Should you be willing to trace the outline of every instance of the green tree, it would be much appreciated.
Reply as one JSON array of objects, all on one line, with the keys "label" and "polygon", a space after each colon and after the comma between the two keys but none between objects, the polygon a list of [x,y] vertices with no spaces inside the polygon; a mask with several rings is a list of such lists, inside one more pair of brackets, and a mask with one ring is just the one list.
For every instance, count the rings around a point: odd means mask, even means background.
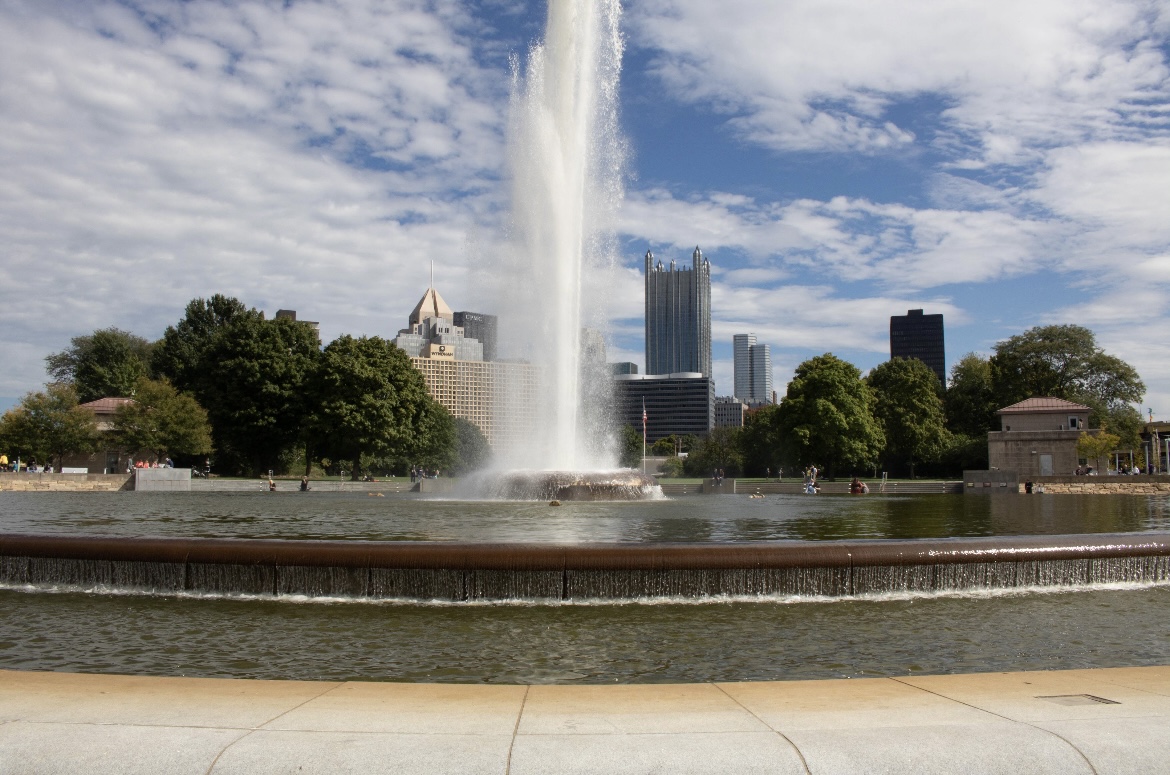
[{"label": "green tree", "polygon": [[1078,455],[1092,461],[1094,469],[1100,470],[1100,458],[1117,449],[1121,440],[1119,436],[1108,432],[1105,428],[1101,428],[1095,433],[1089,433],[1082,431],[1078,439],[1077,446]]},{"label": "green tree", "polygon": [[852,365],[828,353],[805,361],[798,366],[779,407],[778,423],[783,457],[789,466],[797,467],[815,463],[823,465],[830,478],[842,469],[863,469],[873,466],[886,443],[881,428],[872,413],[874,400],[872,392],[862,380],[859,369]]},{"label": "green tree", "polygon": [[76,390],[70,384],[54,383],[48,385],[45,391],[26,394],[18,406],[0,416],[0,449],[5,449],[14,463],[17,455],[24,460],[55,461],[59,468],[66,454],[89,452],[95,449],[98,442],[98,431],[94,414],[80,407]]},{"label": "green tree", "polygon": [[714,429],[691,450],[684,464],[685,471],[691,476],[706,478],[711,476],[716,469],[722,469],[727,477],[739,476],[743,469],[743,459],[740,447],[741,428],[718,427]]},{"label": "green tree", "polygon": [[405,460],[432,468],[449,469],[457,457],[457,433],[455,421],[429,394],[422,374],[413,367],[408,357],[392,343],[378,337],[355,337],[344,335],[329,344],[322,353],[312,386],[315,407],[310,433],[314,449],[331,459],[349,461],[355,479],[374,461]]},{"label": "green tree", "polygon": [[202,371],[194,391],[196,399],[207,411],[211,423],[217,466],[221,469],[256,473],[280,467],[288,450],[304,437],[306,419],[310,408],[309,383],[320,354],[318,338],[314,329],[305,323],[286,319],[269,320],[247,314],[226,326],[214,336],[202,360]]},{"label": "green tree", "polygon": [[988,466],[988,452],[987,435],[969,436],[962,434],[948,434],[947,444],[936,463],[923,465],[922,469],[930,475],[948,477],[960,477],[965,470],[986,470]]},{"label": "green tree", "polygon": [[457,461],[457,433],[454,419],[447,409],[436,401],[430,400],[429,404],[420,416],[417,431],[418,436],[417,447],[411,456],[412,460],[427,469],[449,473]]},{"label": "green tree", "polygon": [[129,396],[138,380],[148,374],[152,345],[142,337],[112,327],[96,331],[90,335],[74,337],[69,348],[46,357],[46,367],[52,381],[73,384],[80,402],[87,402],[106,397],[122,397]]},{"label": "green tree", "polygon": [[1142,445],[1140,436],[1144,429],[1145,421],[1142,415],[1138,410],[1131,406],[1123,404],[1112,408],[1104,412],[1102,420],[1098,423],[1101,428],[1108,427],[1119,436],[1118,448],[1136,448]]},{"label": "green tree", "polygon": [[160,461],[170,455],[207,455],[212,449],[211,432],[206,411],[189,395],[179,393],[165,380],[151,380],[144,377],[138,382],[133,394],[133,401],[119,407],[114,414],[114,433],[120,444],[128,450],[151,450]]},{"label": "green tree", "polygon": [[680,457],[672,455],[662,462],[660,468],[661,476],[665,478],[678,478],[683,475],[685,468],[683,460]]},{"label": "green tree", "polygon": [[236,298],[215,294],[210,299],[196,298],[187,304],[183,318],[175,326],[168,326],[152,353],[151,362],[155,374],[165,377],[179,390],[198,393],[203,386],[201,378],[207,370],[206,356],[218,335],[235,323],[244,319],[260,320],[264,316],[258,310],[248,308]]},{"label": "green tree", "polygon": [[872,369],[866,380],[875,397],[873,413],[885,436],[887,455],[908,462],[911,479],[915,474],[916,462],[937,460],[947,446],[947,433],[940,385],[934,371],[919,359],[893,358]]},{"label": "green tree", "polygon": [[658,440],[650,446],[649,454],[658,457],[666,457],[676,454],[676,437],[672,435]]},{"label": "green tree", "polygon": [[971,351],[952,366],[950,383],[945,396],[947,427],[953,433],[973,437],[982,437],[985,442],[987,432],[999,429],[995,412],[1003,406],[998,405],[993,391],[990,363],[988,359]]},{"label": "green tree", "polygon": [[1114,414],[1123,414],[1130,404],[1141,402],[1145,387],[1135,369],[1117,357],[1107,354],[1096,343],[1094,334],[1089,329],[1073,324],[1036,327],[998,343],[990,360],[992,387],[999,409],[1030,397],[1051,396],[1085,404],[1091,408],[1090,424],[1098,426],[1109,422]]},{"label": "green tree", "polygon": [[642,468],[643,450],[643,434],[632,425],[626,424],[620,428],[618,440],[620,466],[627,468],[638,469]]},{"label": "green tree", "polygon": [[454,425],[456,440],[455,461],[451,468],[452,475],[462,476],[482,468],[489,462],[492,452],[488,440],[478,426],[464,418],[454,418]]},{"label": "green tree", "polygon": [[779,407],[775,405],[768,405],[748,415],[741,436],[741,443],[745,473],[751,476],[778,475],[783,465]]}]

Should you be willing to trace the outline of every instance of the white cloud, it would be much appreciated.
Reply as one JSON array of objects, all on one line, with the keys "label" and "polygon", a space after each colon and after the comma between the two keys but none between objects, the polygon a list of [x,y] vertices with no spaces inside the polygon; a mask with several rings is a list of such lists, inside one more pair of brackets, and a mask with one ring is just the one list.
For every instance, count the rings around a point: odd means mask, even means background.
[{"label": "white cloud", "polygon": [[506,85],[476,65],[468,21],[455,6],[420,3],[224,3],[202,0],[188,3],[148,2],[135,11],[110,1],[59,8],[19,2],[0,7],[0,192],[0,304],[7,336],[0,338],[0,393],[20,393],[43,380],[40,359],[78,334],[111,324],[156,338],[192,297],[224,291],[264,309],[297,308],[306,318],[322,320],[326,338],[344,331],[392,336],[426,284],[426,259],[437,258],[445,292],[458,308],[474,307],[477,297],[466,284],[468,239],[481,237],[499,209],[498,179]]},{"label": "white cloud", "polygon": [[1149,248],[1161,249],[1170,243],[1170,196],[1166,193],[1170,180],[1170,142],[1148,141],[1144,143],[1090,143],[1054,150],[1048,154],[1046,168],[1038,177],[1038,185],[1030,196],[1061,217],[1078,220],[1094,230],[1107,231],[1108,241],[1116,247],[1144,249]]},{"label": "white cloud", "polygon": [[815,270],[842,282],[869,282],[881,287],[928,288],[957,283],[981,282],[1035,271],[1043,266],[1043,246],[1063,238],[1062,227],[995,210],[920,209],[839,196],[829,201],[799,200],[786,204],[758,203],[743,196],[729,205],[721,193],[681,200],[660,189],[631,193],[623,212],[620,226],[625,233],[667,246],[672,256],[687,249],[683,240],[698,241],[708,255],[725,248],[745,253],[750,267],[715,267],[714,272],[728,271],[725,279],[740,284],[774,284]]},{"label": "white cloud", "polygon": [[[1167,101],[1167,69],[1161,49],[1167,27],[1157,5],[1139,0],[1042,0],[1023,4],[1007,0],[861,3],[847,0],[800,0],[766,4],[750,0],[711,3],[700,0],[649,0],[631,8],[632,41],[653,51],[655,72],[676,99],[710,106],[730,116],[730,123],[747,141],[782,150],[879,151],[926,140],[942,147],[958,142],[954,160],[968,167],[1021,162],[1037,150],[1085,139],[1119,139],[1134,134],[1126,121],[1137,118],[1167,129],[1166,116],[1156,109]],[[892,105],[930,95],[943,101],[938,138],[921,138],[886,115]]]},{"label": "white cloud", "polygon": [[[500,61],[508,45],[455,2],[237,2],[41,3],[13,0],[0,6],[0,295],[0,395],[19,395],[43,380],[41,359],[76,335],[112,324],[156,337],[191,297],[225,291],[269,311],[286,306],[323,323],[324,333],[394,334],[423,289],[431,258],[444,295],[456,309],[480,306],[501,240],[503,128],[509,78],[479,61]],[[851,157],[859,152],[926,159],[925,197],[911,205],[876,196],[805,196],[774,202],[755,191],[703,191],[685,177],[631,193],[620,214],[622,234],[684,263],[697,243],[715,262],[716,337],[751,330],[775,346],[777,382],[807,352],[883,353],[887,317],[921,305],[947,313],[948,326],[979,318],[969,287],[1015,277],[1043,278],[1044,288],[1077,289],[1081,303],[1057,309],[1064,294],[1037,296],[1005,319],[1091,323],[1103,340],[1122,346],[1148,381],[1164,379],[1165,350],[1148,335],[1170,322],[1163,300],[1170,284],[1170,104],[1165,49],[1170,17],[1159,2],[1079,0],[853,3],[648,0],[630,7],[626,38],[647,50],[669,98],[719,111],[750,147]],[[631,255],[629,265],[601,278],[616,353],[640,362],[642,263]]]},{"label": "white cloud", "polygon": [[889,342],[887,334],[890,316],[902,314],[909,308],[929,306],[932,313],[943,313],[951,324],[961,324],[968,316],[945,297],[926,299],[880,295],[863,298],[852,298],[837,293],[829,286],[793,284],[771,289],[729,286],[717,283],[712,288],[712,307],[720,311],[712,326],[712,336],[717,340],[730,341],[734,333],[756,332],[759,341],[777,348],[821,352],[836,350],[888,352]]}]

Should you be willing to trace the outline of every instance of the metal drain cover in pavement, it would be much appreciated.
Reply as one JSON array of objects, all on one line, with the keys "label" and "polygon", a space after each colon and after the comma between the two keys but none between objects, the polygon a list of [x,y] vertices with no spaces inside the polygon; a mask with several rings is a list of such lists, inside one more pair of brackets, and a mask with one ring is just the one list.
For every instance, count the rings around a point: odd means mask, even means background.
[{"label": "metal drain cover in pavement", "polygon": [[1101,704],[1120,704],[1119,702],[1092,695],[1084,694],[1077,694],[1073,695],[1037,696],[1036,698],[1062,705],[1075,706]]}]

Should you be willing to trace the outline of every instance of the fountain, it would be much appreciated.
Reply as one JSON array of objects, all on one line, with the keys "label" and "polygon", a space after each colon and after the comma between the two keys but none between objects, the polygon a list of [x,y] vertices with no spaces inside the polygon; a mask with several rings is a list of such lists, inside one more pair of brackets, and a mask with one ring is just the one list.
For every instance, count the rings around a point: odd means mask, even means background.
[{"label": "fountain", "polygon": [[498,500],[549,501],[628,501],[664,498],[661,488],[653,478],[632,469],[620,469],[611,471],[550,471],[528,470],[492,471],[470,477],[465,489],[480,496]]},{"label": "fountain", "polygon": [[525,359],[537,364],[544,380],[541,405],[534,407],[536,433],[518,447],[495,450],[500,471],[469,481],[462,491],[481,497],[524,500],[625,500],[662,497],[654,480],[636,471],[617,469],[608,392],[597,388],[608,383],[604,362],[594,365],[586,355],[583,330],[604,320],[604,302],[590,289],[589,279],[605,274],[614,264],[610,223],[621,197],[622,147],[617,121],[618,81],[622,51],[619,0],[591,0],[587,2],[550,2],[544,41],[531,48],[523,75],[517,71],[508,126],[511,193],[510,249],[494,276],[508,280],[498,291],[505,337]]}]

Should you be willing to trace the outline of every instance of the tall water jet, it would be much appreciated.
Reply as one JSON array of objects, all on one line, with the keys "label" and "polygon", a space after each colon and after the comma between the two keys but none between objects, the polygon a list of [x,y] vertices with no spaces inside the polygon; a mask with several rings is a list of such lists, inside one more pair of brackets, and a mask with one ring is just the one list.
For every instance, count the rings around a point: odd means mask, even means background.
[{"label": "tall water jet", "polygon": [[[619,0],[550,0],[544,41],[531,47],[523,74],[516,64],[509,123],[509,166],[511,177],[511,248],[503,275],[501,324],[521,356],[539,366],[542,378],[541,403],[530,409],[538,415],[536,436],[519,449],[497,451],[506,467],[548,470],[595,470],[616,466],[615,444],[606,442],[610,423],[598,421],[603,397],[584,389],[582,328],[597,328],[605,318],[603,301],[589,292],[589,281],[613,267],[612,217],[621,198],[624,148],[618,129],[618,81],[622,48]],[[582,401],[588,391],[591,402]]]}]

